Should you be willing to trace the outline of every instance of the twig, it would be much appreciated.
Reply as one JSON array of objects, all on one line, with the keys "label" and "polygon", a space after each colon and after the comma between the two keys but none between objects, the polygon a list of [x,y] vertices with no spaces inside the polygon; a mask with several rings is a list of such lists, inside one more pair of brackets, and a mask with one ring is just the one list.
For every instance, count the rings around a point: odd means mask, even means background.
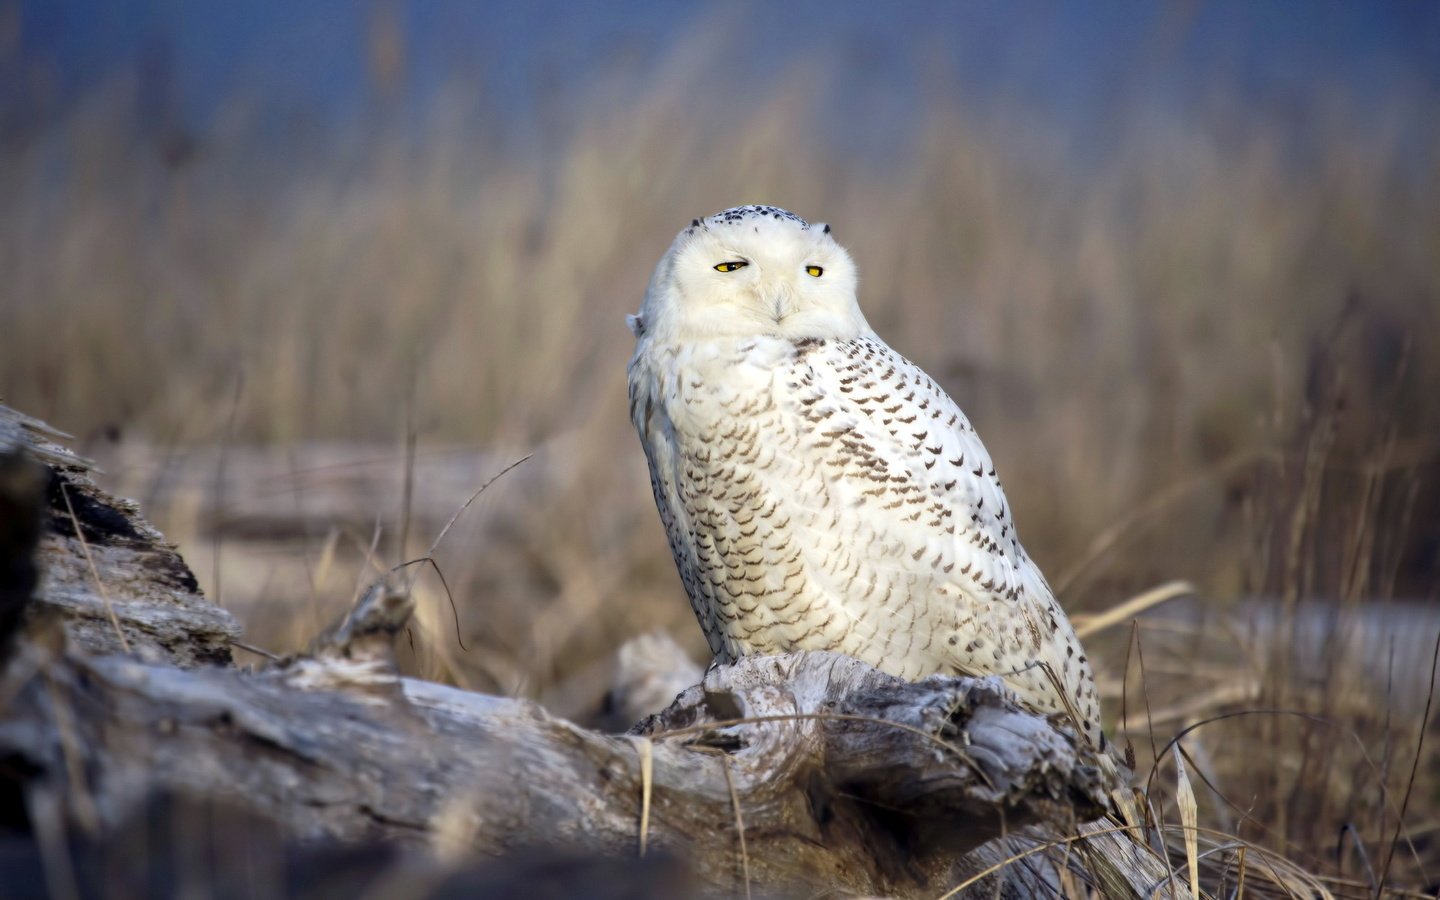
[{"label": "twig", "polygon": [[246,651],[266,658],[272,661],[280,661],[282,657],[267,650],[236,639],[230,639],[230,644]]},{"label": "twig", "polygon": [[[468,650],[464,643],[457,605],[442,572],[434,559],[435,551],[463,512],[496,481],[535,455],[530,453],[514,461],[503,468],[478,488],[461,506],[452,516],[433,541],[424,556],[412,560],[408,560],[394,567],[389,571],[395,571],[420,562],[429,562],[441,579],[451,608],[456,630],[457,641],[462,650]],[[417,572],[410,580],[405,589],[407,594],[412,590],[415,582],[419,577]]]},{"label": "twig", "polygon": [[508,473],[533,457],[534,453],[532,452],[514,461],[503,468],[477,489],[453,515],[434,540],[425,554],[426,557],[432,557],[440,544],[463,512],[494,483]]}]

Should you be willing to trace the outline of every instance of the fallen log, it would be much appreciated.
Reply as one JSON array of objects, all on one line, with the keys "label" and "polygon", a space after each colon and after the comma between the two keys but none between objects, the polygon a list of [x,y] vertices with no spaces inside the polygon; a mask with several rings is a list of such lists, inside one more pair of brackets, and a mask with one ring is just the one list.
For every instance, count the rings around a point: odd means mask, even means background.
[{"label": "fallen log", "polygon": [[[24,808],[0,813],[43,857],[80,840],[89,847],[124,838],[137,811],[160,795],[235,803],[302,846],[377,842],[411,863],[418,858],[461,866],[551,847],[550,852],[622,860],[660,853],[684,862],[694,894],[937,896],[972,878],[975,896],[1025,896],[1098,879],[1107,895],[1144,896],[1166,871],[1139,843],[1106,853],[1105,867],[1071,853],[1038,854],[979,878],[1008,857],[1102,816],[1116,783],[1072,730],[1019,708],[998,680],[938,676],[908,684],[847,657],[821,653],[754,658],[709,670],[663,710],[618,736],[581,728],[528,701],[483,695],[399,676],[392,656],[393,638],[408,622],[412,602],[401,583],[381,582],[304,654],[252,672],[232,667],[227,646],[240,635],[232,617],[205,601],[180,557],[137,514],[93,485],[81,460],[48,457],[47,528],[37,557],[48,575],[27,609],[25,629],[0,663],[0,793]],[[23,553],[23,538],[0,553]]]},{"label": "fallen log", "polygon": [[[203,664],[230,664],[232,643],[240,637],[241,627],[234,617],[203,597],[193,574],[172,544],[141,516],[135,503],[110,496],[93,481],[93,463],[59,444],[66,435],[0,404],[0,454],[11,458],[10,467],[17,473],[24,470],[21,453],[43,465],[44,498],[40,512],[41,533],[36,551],[42,584],[32,599],[32,615],[58,615],[64,619],[67,635],[76,648],[95,654],[132,653],[143,659],[185,667]],[[10,503],[18,502],[20,485],[17,480]]]}]

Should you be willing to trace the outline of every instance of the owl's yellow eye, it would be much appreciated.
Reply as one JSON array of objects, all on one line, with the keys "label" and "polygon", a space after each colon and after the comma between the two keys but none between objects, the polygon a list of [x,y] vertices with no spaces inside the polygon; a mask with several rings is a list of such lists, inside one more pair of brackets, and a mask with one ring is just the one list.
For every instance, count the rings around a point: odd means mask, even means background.
[{"label": "owl's yellow eye", "polygon": [[716,271],[724,273],[730,273],[736,271],[749,265],[747,261],[731,261],[719,263],[713,267]]},{"label": "owl's yellow eye", "polygon": [[822,267],[815,265],[809,265],[804,269],[810,276],[819,278],[823,274],[824,270]]}]

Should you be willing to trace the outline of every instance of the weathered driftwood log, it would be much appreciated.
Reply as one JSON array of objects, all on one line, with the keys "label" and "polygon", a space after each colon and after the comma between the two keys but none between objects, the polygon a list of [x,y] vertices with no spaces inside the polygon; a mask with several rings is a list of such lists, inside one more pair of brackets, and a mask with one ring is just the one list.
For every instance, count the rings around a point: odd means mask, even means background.
[{"label": "weathered driftwood log", "polygon": [[[540,845],[618,859],[669,851],[692,867],[695,889],[706,894],[937,896],[1038,839],[1026,826],[1043,826],[1052,837],[1100,815],[1113,785],[1074,735],[1018,707],[995,680],[936,677],[912,685],[845,657],[817,653],[753,659],[707,672],[702,682],[625,735],[600,734],[552,716],[532,702],[481,695],[397,676],[391,641],[411,613],[404,590],[379,584],[305,655],[254,673],[229,666],[227,645],[239,632],[232,618],[202,600],[184,563],[134,511],[105,497],[70,460],[50,460],[49,527],[39,555],[47,574],[28,628],[0,667],[0,796],[24,797],[26,808],[8,820],[30,823],[41,846],[78,833],[101,843],[156,793],[230,799],[279,823],[293,840],[377,841],[445,859],[505,855]],[[1118,870],[1045,862],[1037,855],[977,884],[981,895],[1021,896],[1099,877],[1107,891],[1144,895],[1162,868],[1133,845]],[[46,609],[66,617],[66,640],[43,622]]]},{"label": "weathered driftwood log", "polygon": [[0,404],[0,454],[26,453],[46,466],[47,474],[38,563],[43,577],[32,614],[61,614],[71,641],[81,649],[95,653],[129,652],[151,661],[190,666],[201,663],[229,664],[232,645],[242,630],[232,615],[202,597],[195,577],[177,551],[140,515],[135,503],[110,496],[92,481],[93,464],[58,443],[66,435]]}]

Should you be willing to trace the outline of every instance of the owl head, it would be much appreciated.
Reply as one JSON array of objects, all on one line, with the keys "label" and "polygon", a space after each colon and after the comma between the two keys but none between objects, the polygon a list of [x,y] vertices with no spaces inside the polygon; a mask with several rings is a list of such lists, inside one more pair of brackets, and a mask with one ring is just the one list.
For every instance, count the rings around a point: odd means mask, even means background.
[{"label": "owl head", "polygon": [[853,338],[870,331],[856,300],[857,273],[848,252],[833,239],[828,225],[809,223],[784,209],[753,205],[733,208],[693,222],[678,235],[654,272],[639,314],[627,319],[637,339],[670,342],[720,337]]}]

